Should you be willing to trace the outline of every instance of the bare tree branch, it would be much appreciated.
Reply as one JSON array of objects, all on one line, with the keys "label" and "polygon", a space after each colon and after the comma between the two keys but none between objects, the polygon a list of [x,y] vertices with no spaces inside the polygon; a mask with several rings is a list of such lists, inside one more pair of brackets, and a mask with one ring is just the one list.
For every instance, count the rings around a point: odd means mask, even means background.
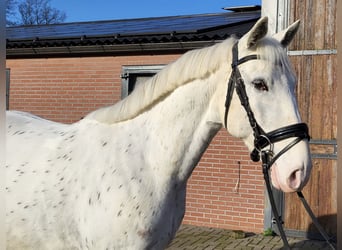
[{"label": "bare tree branch", "polygon": [[64,12],[50,6],[50,0],[23,0],[18,6],[18,10],[21,17],[20,24],[27,25],[36,25],[53,24],[60,23],[64,22],[66,18],[66,14]]},{"label": "bare tree branch", "polygon": [[15,19],[17,1],[15,0],[6,0],[6,25],[8,26],[15,25],[16,23],[14,19]]}]

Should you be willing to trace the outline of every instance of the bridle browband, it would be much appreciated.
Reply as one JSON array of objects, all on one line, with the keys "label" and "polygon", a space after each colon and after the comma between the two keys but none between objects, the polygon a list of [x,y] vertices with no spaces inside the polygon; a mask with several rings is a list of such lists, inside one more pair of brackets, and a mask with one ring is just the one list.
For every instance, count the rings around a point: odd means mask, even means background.
[{"label": "bridle browband", "polygon": [[[249,101],[244,82],[238,67],[239,65],[251,60],[256,60],[260,58],[258,55],[249,55],[239,59],[238,56],[238,41],[233,45],[232,52],[232,71],[228,82],[228,86],[225,105],[225,118],[224,116],[225,127],[227,128],[228,113],[234,90],[235,89],[241,103],[247,114],[250,125],[253,130],[254,140],[254,148],[250,155],[251,159],[256,162],[260,160],[261,153],[266,150],[263,148],[269,147],[267,151],[268,154],[272,154],[272,160],[269,169],[275,161],[277,159],[283,154],[299,142],[305,139],[309,140],[310,138],[308,131],[308,126],[304,123],[299,123],[283,127],[267,133],[264,131],[258,123],[250,106]],[[273,144],[289,138],[297,138],[275,156],[273,154]]]},{"label": "bridle browband", "polygon": [[[251,159],[256,162],[262,159],[262,166],[264,178],[273,214],[282,240],[286,249],[290,249],[282,224],[274,199],[270,182],[269,171],[274,162],[282,155],[302,140],[310,140],[307,123],[299,123],[279,128],[270,132],[266,133],[257,122],[250,106],[248,97],[246,92],[245,85],[238,67],[239,65],[251,60],[256,60],[260,58],[258,55],[249,55],[239,59],[238,54],[238,40],[232,48],[232,71],[229,79],[225,105],[225,112],[224,123],[227,130],[227,125],[228,113],[233,94],[235,89],[240,101],[246,112],[249,120],[250,125],[253,130],[254,140],[254,148],[250,155]],[[298,191],[297,194],[315,225],[323,237],[328,243],[332,250],[336,248],[334,246],[330,241],[329,237],[320,224],[306,201],[301,191]],[[296,138],[275,155],[273,151],[274,143],[285,140],[291,138]]]}]

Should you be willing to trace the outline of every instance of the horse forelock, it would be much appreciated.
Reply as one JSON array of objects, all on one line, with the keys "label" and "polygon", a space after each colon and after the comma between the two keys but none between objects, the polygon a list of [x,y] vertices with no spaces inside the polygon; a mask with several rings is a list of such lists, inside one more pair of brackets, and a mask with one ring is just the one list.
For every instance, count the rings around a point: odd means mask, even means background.
[{"label": "horse forelock", "polygon": [[169,95],[176,89],[197,79],[203,79],[216,72],[222,66],[228,69],[231,56],[231,48],[236,39],[232,38],[229,38],[224,41],[209,47],[193,50],[186,53],[176,60],[168,65],[154,76],[143,83],[138,85],[131,94],[124,99],[113,105],[108,107],[101,108],[91,113],[84,118],[91,119],[110,124],[125,121],[134,118],[149,109]]},{"label": "horse forelock", "polygon": [[264,60],[266,63],[265,62],[265,67],[269,67],[271,65],[277,65],[281,67],[284,71],[288,72],[292,72],[292,68],[288,59],[288,57],[285,49],[281,46],[279,42],[271,37],[265,37],[258,42],[256,49],[256,53],[259,55],[260,59]]}]

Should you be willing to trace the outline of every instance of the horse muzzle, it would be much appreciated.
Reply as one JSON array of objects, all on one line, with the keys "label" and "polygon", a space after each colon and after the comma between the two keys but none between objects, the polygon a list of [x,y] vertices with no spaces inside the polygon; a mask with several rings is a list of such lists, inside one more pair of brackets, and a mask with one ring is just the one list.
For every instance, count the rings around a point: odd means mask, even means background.
[{"label": "horse muzzle", "polygon": [[[308,180],[309,175],[306,170],[307,169],[301,168],[299,168],[289,172],[289,174],[285,175],[282,179],[282,175],[279,170],[279,166],[275,163],[271,168],[270,173],[271,171],[271,181],[273,186],[277,189],[287,193],[301,191],[306,184]],[[309,169],[311,169],[310,166]]]}]

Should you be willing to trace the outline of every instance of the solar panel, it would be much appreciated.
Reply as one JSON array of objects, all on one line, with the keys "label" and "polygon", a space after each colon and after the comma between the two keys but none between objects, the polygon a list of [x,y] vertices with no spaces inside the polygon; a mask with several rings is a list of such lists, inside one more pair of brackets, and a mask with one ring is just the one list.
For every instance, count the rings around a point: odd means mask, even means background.
[{"label": "solar panel", "polygon": [[257,20],[260,16],[260,11],[252,11],[248,12],[227,12],[211,14],[205,14],[182,16],[175,16],[151,18],[129,19],[123,20],[101,21],[73,23],[57,24],[51,25],[8,27],[6,31],[7,41],[20,40],[27,40],[62,39],[88,37],[102,37],[111,36],[115,37],[132,36],[140,36],[158,34],[180,34],[184,33],[193,34],[200,34],[210,30],[214,30],[223,26],[234,26],[248,21]]}]

